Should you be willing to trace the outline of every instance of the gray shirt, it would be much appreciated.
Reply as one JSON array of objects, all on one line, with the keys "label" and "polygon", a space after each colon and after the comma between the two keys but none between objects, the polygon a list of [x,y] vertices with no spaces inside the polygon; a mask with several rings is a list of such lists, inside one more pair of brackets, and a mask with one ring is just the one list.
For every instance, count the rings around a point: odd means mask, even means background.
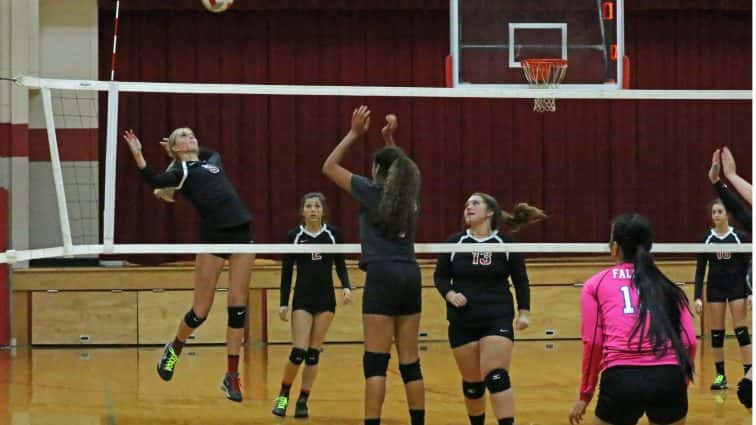
[{"label": "gray shirt", "polygon": [[354,174],[351,179],[350,193],[360,204],[359,223],[362,254],[360,261],[360,268],[365,269],[369,263],[387,261],[412,262],[416,261],[414,250],[415,232],[414,228],[407,232],[392,236],[384,235],[383,231],[370,222],[370,210],[377,208],[383,195],[383,185],[371,181],[365,177]]}]

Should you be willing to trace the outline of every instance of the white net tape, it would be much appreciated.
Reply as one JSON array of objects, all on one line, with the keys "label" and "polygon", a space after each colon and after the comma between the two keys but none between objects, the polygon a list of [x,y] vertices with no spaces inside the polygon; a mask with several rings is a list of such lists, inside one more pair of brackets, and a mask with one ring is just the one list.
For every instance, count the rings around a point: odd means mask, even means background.
[{"label": "white net tape", "polygon": [[[35,77],[21,76],[16,79],[19,84],[31,88],[47,87],[51,88],[102,91],[107,91],[111,85],[121,92],[162,93],[280,95],[315,96],[388,97],[454,98],[518,98],[529,99],[533,98],[533,90],[528,88],[485,87],[465,87],[451,88],[427,87],[354,86],[283,85],[263,84],[205,84],[183,83],[111,82],[87,80],[44,79]],[[752,100],[752,90],[618,90],[614,89],[598,90],[558,88],[560,89],[544,89],[540,96],[546,97],[572,99],[641,99],[664,100]]]},{"label": "white net tape", "polygon": [[[49,101],[49,89],[58,89],[108,92],[108,121],[103,216],[103,244],[76,244],[71,238],[67,220],[62,220],[63,247],[26,250],[9,250],[0,254],[0,263],[12,263],[44,258],[99,255],[104,254],[157,254],[236,253],[276,254],[289,253],[336,253],[355,254],[360,252],[359,244],[320,245],[264,244],[242,245],[171,244],[113,244],[113,230],[116,142],[118,92],[216,94],[291,95],[377,97],[488,98],[534,98],[532,89],[493,87],[469,88],[344,86],[302,86],[288,85],[110,82],[82,80],[45,79],[27,76],[17,77],[17,83],[31,89],[42,89],[44,99],[46,92]],[[729,101],[753,99],[751,90],[600,90],[540,88],[538,99],[570,98],[575,99],[628,99]],[[486,251],[495,252],[551,253],[588,253],[607,254],[609,250],[607,243],[514,243],[486,246]],[[677,253],[752,252],[751,244],[729,245],[725,248],[697,243],[656,243],[653,248],[653,253]],[[475,244],[417,243],[414,248],[418,254],[479,251],[480,247]],[[55,182],[61,216],[67,212],[62,177],[58,176]],[[48,132],[54,134],[55,125],[52,115],[52,105],[47,105],[46,109]],[[55,139],[50,139],[53,168],[60,168]],[[551,104],[541,102],[543,108],[549,108]]]},{"label": "white net tape", "polygon": [[[69,255],[78,256],[104,254],[184,254],[207,253],[240,253],[273,254],[330,253],[353,254],[360,253],[360,244],[354,244],[222,244],[114,244],[111,250],[106,251],[103,245],[76,245],[72,247],[70,253],[66,253],[63,247],[18,251],[10,250],[0,254],[0,263],[12,263],[43,258],[63,257]],[[609,248],[607,243],[509,243],[497,245],[486,243],[485,252],[552,253],[586,253],[609,254]],[[653,254],[683,254],[706,253],[752,253],[752,244],[726,244],[708,245],[701,243],[657,243],[652,246]],[[426,254],[482,251],[479,244],[426,243],[415,243],[415,251],[419,254]]]}]

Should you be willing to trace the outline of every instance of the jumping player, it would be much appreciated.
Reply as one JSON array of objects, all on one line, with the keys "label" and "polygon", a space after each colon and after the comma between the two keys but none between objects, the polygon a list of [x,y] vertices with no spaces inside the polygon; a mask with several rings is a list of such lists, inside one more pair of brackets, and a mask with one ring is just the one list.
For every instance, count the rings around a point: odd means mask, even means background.
[{"label": "jumping player", "polygon": [[[127,130],[123,135],[143,178],[153,189],[172,188],[184,194],[199,213],[202,220],[200,228],[201,241],[208,244],[251,243],[253,239],[252,215],[237,194],[224,173],[219,153],[199,149],[198,140],[190,128],[178,128],[171,133],[165,146],[166,150],[173,159],[173,163],[164,173],[157,173],[148,166],[141,152],[141,143],[132,130]],[[227,371],[220,385],[229,400],[242,402],[238,370],[239,356],[244,336],[248,288],[255,256],[251,254],[197,254],[195,264],[193,305],[180,322],[177,333],[173,341],[166,344],[156,370],[163,380],[171,380],[178,359],[187,338],[206,320],[211,308],[219,275],[227,258],[230,266],[228,300]]]}]

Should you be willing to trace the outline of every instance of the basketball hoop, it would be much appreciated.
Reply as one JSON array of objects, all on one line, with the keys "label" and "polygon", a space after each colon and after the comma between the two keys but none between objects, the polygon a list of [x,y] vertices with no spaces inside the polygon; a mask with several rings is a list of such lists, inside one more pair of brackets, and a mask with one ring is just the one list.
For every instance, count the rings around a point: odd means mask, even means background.
[{"label": "basketball hoop", "polygon": [[[531,89],[556,89],[565,77],[568,64],[567,59],[541,58],[534,59],[525,59],[521,61],[523,71]],[[555,98],[550,98],[536,97],[534,100],[534,111],[539,112],[554,112],[556,108]]]}]

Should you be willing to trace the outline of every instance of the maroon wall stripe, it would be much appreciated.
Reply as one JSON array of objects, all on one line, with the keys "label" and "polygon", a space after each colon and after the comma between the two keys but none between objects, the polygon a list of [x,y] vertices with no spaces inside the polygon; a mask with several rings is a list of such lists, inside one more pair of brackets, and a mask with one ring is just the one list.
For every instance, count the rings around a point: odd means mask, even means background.
[{"label": "maroon wall stripe", "polygon": [[[97,145],[98,129],[89,129],[58,129],[56,133],[58,141],[58,148],[61,161],[98,161],[98,143]],[[31,161],[50,161],[50,154],[47,133],[45,129],[31,129],[29,132],[29,156]]]},{"label": "maroon wall stripe", "polygon": [[28,131],[27,132],[28,124],[22,124],[0,123],[0,157],[27,157],[29,154]]}]

